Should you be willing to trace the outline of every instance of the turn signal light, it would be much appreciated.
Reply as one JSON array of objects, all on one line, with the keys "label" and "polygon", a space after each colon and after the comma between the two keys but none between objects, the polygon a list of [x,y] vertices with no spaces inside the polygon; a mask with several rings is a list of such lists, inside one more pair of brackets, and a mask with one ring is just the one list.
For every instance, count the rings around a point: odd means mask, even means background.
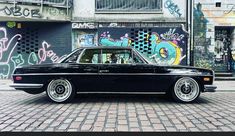
[{"label": "turn signal light", "polygon": [[22,80],[22,77],[20,76],[16,76],[15,78],[17,81]]},{"label": "turn signal light", "polygon": [[210,78],[206,77],[204,77],[203,80],[206,81],[210,81]]}]

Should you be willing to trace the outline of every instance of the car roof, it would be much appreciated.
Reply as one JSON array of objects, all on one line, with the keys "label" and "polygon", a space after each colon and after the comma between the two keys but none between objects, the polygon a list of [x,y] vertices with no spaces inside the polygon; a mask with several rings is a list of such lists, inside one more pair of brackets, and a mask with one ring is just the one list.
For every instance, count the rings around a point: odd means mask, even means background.
[{"label": "car roof", "polygon": [[126,47],[120,46],[91,46],[87,47],[83,46],[84,47],[79,47],[79,49],[132,49],[132,47],[130,46],[124,46]]}]

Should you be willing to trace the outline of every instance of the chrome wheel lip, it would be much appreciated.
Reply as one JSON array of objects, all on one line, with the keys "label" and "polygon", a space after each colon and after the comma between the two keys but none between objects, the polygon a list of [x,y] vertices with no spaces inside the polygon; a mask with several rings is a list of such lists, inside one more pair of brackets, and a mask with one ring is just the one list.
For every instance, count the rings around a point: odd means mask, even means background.
[{"label": "chrome wheel lip", "polygon": [[[48,85],[47,89],[47,93],[50,99],[56,102],[63,102],[65,101],[71,96],[72,92],[72,86],[70,82],[68,80],[64,79],[55,79],[57,80],[52,80]],[[62,90],[54,90],[57,88],[61,89],[62,88],[57,86],[63,86],[64,90],[63,93],[57,93],[59,92]]]},{"label": "chrome wheel lip", "polygon": [[[200,92],[200,89],[198,83],[193,79],[189,77],[182,77],[184,78],[180,78],[175,84],[174,88],[174,92],[177,98],[184,102],[190,102],[196,99],[198,96]],[[188,93],[184,93],[181,89],[183,85],[189,86],[190,88],[190,92]]]}]

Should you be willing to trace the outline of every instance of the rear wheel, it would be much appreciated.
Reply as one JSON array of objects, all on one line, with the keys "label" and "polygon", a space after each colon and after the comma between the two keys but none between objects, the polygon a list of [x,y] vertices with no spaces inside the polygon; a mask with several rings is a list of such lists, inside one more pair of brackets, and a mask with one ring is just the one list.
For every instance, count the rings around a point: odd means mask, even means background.
[{"label": "rear wheel", "polygon": [[198,98],[200,94],[200,87],[197,81],[192,78],[188,77],[184,77],[179,79],[178,79],[174,86],[174,90],[172,91],[172,95],[175,100],[179,102],[191,102]]},{"label": "rear wheel", "polygon": [[53,101],[58,103],[67,102],[68,102],[73,99],[73,98],[75,94],[75,92],[71,83],[66,79],[57,79],[53,80],[48,84],[47,89],[46,91],[49,98]]}]

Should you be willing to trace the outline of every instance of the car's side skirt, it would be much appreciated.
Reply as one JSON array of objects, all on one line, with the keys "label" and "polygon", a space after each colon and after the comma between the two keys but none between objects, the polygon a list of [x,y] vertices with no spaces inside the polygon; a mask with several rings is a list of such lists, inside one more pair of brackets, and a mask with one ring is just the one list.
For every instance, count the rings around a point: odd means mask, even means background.
[{"label": "car's side skirt", "polygon": [[77,94],[166,94],[166,92],[77,92]]}]

